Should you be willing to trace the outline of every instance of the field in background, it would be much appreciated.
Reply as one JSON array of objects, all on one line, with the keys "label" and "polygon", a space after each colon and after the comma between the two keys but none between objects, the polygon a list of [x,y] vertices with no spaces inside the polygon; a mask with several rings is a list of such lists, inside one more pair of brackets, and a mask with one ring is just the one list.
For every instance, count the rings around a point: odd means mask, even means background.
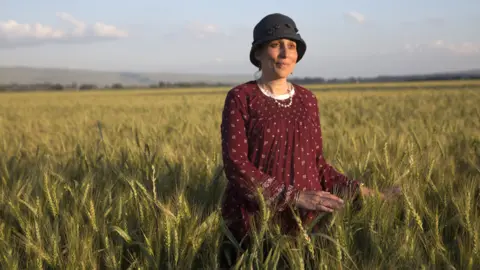
[{"label": "field in background", "polygon": [[[217,209],[226,180],[221,172],[220,127],[222,105],[227,88],[215,89],[194,89],[0,94],[0,264],[2,269],[29,269],[50,266],[61,269],[150,268],[168,269],[215,268],[223,226]],[[349,176],[362,179],[370,186],[386,187],[395,184],[403,186],[404,194],[396,201],[384,204],[376,200],[366,201],[362,209],[355,213],[348,208],[326,221],[323,233],[306,238],[290,239],[277,234],[275,227],[270,225],[259,233],[259,240],[273,240],[277,243],[269,254],[263,254],[260,241],[242,257],[241,266],[265,266],[268,270],[284,264],[296,269],[325,269],[342,265],[345,269],[426,268],[443,269],[453,265],[456,269],[472,269],[480,263],[480,93],[474,81],[462,86],[459,82],[400,84],[402,89],[393,90],[392,85],[376,84],[350,90],[318,92],[326,159]],[[336,90],[324,85],[308,87],[313,90]]]}]

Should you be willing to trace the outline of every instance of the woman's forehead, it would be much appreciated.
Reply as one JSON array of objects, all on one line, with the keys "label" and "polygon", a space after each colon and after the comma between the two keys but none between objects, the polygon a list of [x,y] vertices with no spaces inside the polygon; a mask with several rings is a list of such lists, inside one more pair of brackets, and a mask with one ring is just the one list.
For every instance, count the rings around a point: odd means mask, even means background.
[{"label": "woman's forehead", "polygon": [[291,39],[285,38],[279,38],[281,39],[276,39],[269,42],[269,43],[278,42],[291,43],[295,43],[295,41]]}]

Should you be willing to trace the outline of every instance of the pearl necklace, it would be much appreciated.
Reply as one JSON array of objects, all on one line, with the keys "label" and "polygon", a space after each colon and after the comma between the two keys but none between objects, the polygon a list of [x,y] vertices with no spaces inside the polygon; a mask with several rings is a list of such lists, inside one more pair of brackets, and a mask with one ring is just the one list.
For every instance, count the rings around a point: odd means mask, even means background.
[{"label": "pearl necklace", "polygon": [[281,106],[279,107],[287,108],[291,106],[293,102],[293,96],[290,96],[289,99],[290,99],[288,104],[284,104],[280,103],[277,99],[274,99],[275,103],[277,103],[277,105]]},{"label": "pearl necklace", "polygon": [[[269,92],[267,92],[272,99],[273,97],[274,102],[279,106],[285,108],[287,108],[291,106],[293,102],[293,95],[292,93],[294,90],[293,84],[289,83],[289,87],[287,91],[289,95],[289,103],[285,104],[284,104],[280,102]],[[259,86],[261,85],[257,82]]]}]

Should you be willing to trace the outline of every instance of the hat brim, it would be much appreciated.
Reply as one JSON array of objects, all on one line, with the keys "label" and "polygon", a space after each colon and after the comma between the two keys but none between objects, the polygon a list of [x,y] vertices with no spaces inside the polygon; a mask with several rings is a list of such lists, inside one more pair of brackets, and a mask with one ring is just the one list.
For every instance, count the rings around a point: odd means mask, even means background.
[{"label": "hat brim", "polygon": [[289,39],[296,42],[297,46],[297,63],[302,59],[306,51],[306,44],[304,40],[298,36],[296,35],[284,35],[282,36],[269,37],[258,41],[252,45],[250,52],[250,62],[255,66],[258,68],[260,67],[260,63],[255,57],[255,52],[258,47],[268,42],[284,38]]}]

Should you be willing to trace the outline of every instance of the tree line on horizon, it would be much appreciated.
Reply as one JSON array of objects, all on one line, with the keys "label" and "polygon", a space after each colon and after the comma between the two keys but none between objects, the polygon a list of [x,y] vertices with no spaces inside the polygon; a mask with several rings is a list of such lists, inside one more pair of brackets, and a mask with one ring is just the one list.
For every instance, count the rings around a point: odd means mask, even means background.
[{"label": "tree line on horizon", "polygon": [[[79,83],[63,84],[46,82],[42,83],[23,84],[19,83],[4,84],[0,84],[0,92],[35,91],[57,91],[72,90],[83,91],[101,89],[142,89],[149,88],[153,89],[190,88],[213,87],[231,87],[233,83],[227,83],[187,82],[172,82],[160,81],[156,84],[144,85],[124,85],[120,83],[114,83],[110,85],[100,85],[89,83],[77,84]],[[352,84],[386,82],[409,82],[432,81],[470,80],[476,80],[480,79],[480,72],[474,73],[442,73],[414,75],[383,75],[375,77],[357,77],[339,78],[307,77],[297,77],[290,79],[293,83],[306,85],[311,84],[343,84],[348,83]]]}]

